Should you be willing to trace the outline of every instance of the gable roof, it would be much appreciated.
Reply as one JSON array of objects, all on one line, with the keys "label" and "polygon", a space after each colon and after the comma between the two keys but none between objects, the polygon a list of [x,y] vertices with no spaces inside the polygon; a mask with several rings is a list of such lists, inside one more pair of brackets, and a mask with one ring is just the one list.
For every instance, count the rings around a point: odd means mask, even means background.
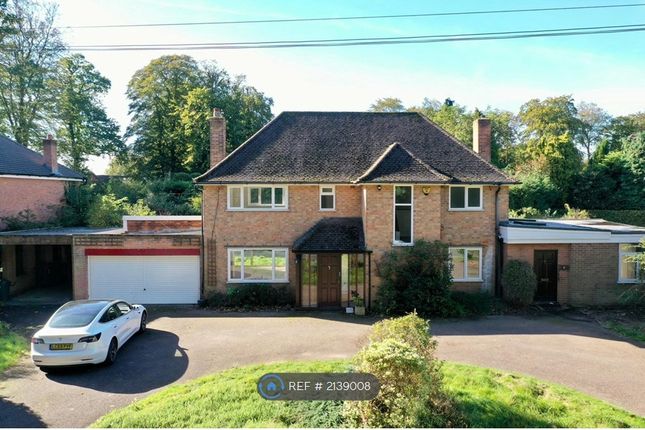
[{"label": "gable roof", "polygon": [[[254,183],[359,183],[363,180],[376,181],[444,183],[515,183],[517,182],[473,152],[419,113],[414,112],[392,113],[348,112],[283,112],[218,164],[196,180],[198,184]],[[385,153],[395,142],[398,146]]]},{"label": "gable roof", "polygon": [[344,218],[340,217],[334,217],[330,218],[324,218],[319,221],[294,242],[292,249],[295,252],[324,252],[328,251],[339,252],[365,252],[366,250],[363,229],[362,219],[351,217]]},{"label": "gable roof", "polygon": [[58,174],[52,173],[51,169],[45,165],[45,161],[43,155],[36,152],[4,136],[0,136],[0,175],[34,176],[76,180],[81,180],[85,177],[79,173],[64,166],[58,163]]}]

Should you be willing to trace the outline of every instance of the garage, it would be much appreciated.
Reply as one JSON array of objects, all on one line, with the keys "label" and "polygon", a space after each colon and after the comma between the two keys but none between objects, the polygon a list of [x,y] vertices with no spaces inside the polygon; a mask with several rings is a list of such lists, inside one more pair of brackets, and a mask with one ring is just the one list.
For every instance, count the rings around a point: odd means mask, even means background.
[{"label": "garage", "polygon": [[149,304],[196,304],[200,297],[200,263],[199,250],[187,250],[170,250],[174,255],[158,255],[167,253],[150,250],[123,250],[117,255],[100,255],[111,253],[103,252],[88,252],[89,299],[120,298],[134,303]]}]

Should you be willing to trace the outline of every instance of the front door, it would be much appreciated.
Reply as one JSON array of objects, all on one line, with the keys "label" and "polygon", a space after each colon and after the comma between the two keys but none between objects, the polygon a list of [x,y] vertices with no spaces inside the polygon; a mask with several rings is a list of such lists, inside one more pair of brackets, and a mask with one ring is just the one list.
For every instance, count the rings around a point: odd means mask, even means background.
[{"label": "front door", "polygon": [[557,284],[558,278],[557,255],[557,250],[534,250],[534,270],[538,281],[535,299],[537,301],[557,301]]},{"label": "front door", "polygon": [[319,273],[318,280],[318,307],[325,307],[340,306],[341,276],[341,254],[318,254],[318,269]]}]

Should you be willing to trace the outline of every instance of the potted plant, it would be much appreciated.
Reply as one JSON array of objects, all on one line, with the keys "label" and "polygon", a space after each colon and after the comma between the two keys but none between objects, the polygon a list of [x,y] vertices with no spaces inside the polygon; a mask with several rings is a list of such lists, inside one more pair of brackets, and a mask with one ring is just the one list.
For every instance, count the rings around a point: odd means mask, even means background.
[{"label": "potted plant", "polygon": [[365,302],[363,298],[356,292],[358,291],[352,291],[352,301],[354,308],[354,312],[356,315],[363,316],[365,315]]}]

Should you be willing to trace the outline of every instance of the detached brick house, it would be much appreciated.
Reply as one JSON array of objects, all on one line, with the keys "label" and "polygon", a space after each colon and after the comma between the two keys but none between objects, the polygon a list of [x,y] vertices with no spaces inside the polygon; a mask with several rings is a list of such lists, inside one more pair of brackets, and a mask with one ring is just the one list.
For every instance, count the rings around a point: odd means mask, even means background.
[{"label": "detached brick house", "polygon": [[2,218],[17,216],[21,211],[29,211],[34,217],[34,221],[46,221],[53,217],[64,201],[65,186],[72,182],[82,182],[85,178],[80,174],[58,163],[56,141],[50,138],[43,140],[44,153],[42,155],[4,136],[0,136],[0,231],[5,227]]},{"label": "detached brick house", "polygon": [[449,244],[453,260],[455,288],[466,291],[494,291],[496,273],[498,221],[507,220],[509,186],[517,182],[490,163],[491,129],[489,119],[477,119],[474,124],[475,151],[471,151],[436,125],[418,113],[308,112],[283,112],[241,146],[225,157],[225,123],[218,111],[211,121],[211,169],[195,181],[203,189],[204,297],[215,291],[224,291],[228,284],[245,283],[288,284],[294,293],[297,305],[304,307],[330,307],[347,305],[353,290],[369,301],[373,300],[379,283],[377,264],[384,253],[398,247],[411,245],[417,239],[438,240]]}]

